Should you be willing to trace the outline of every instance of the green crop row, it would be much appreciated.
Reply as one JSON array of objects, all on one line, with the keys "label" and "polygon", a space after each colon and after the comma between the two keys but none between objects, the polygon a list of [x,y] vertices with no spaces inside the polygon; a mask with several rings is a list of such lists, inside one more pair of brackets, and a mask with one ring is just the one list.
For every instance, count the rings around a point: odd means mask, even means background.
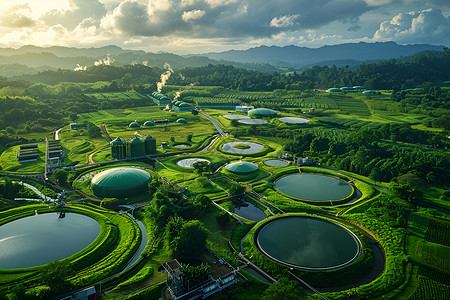
[{"label": "green crop row", "polygon": [[431,219],[427,231],[425,235],[425,239],[428,241],[445,245],[446,246],[450,246],[450,222],[441,221],[433,219]]},{"label": "green crop row", "polygon": [[416,290],[410,299],[413,300],[438,299],[450,299],[450,287],[438,282],[425,277],[420,277],[418,286]]}]

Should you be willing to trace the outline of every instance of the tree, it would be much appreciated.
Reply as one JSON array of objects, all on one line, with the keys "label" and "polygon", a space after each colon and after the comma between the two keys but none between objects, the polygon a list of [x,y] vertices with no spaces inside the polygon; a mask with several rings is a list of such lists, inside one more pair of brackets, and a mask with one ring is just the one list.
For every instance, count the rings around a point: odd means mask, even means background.
[{"label": "tree", "polygon": [[208,169],[209,162],[205,161],[198,161],[194,163],[193,166],[197,173],[200,174],[207,171]]},{"label": "tree", "polygon": [[100,205],[101,207],[106,208],[112,210],[118,210],[120,203],[120,201],[116,198],[105,198],[101,201]]},{"label": "tree", "polygon": [[220,211],[217,215],[216,217],[216,221],[218,225],[222,228],[226,227],[230,222],[230,218],[228,214],[224,211]]},{"label": "tree", "polygon": [[41,271],[39,276],[40,282],[44,284],[49,286],[54,292],[61,292],[69,290],[71,286],[71,284],[67,279],[72,272],[72,268],[70,262],[64,261],[55,260],[41,268]]},{"label": "tree", "polygon": [[198,115],[199,114],[198,110],[194,109],[191,111],[193,115]]},{"label": "tree", "polygon": [[207,231],[201,222],[197,220],[193,220],[185,223],[179,232],[179,234],[173,241],[173,256],[180,259],[186,259],[197,258],[200,256],[206,245],[206,240],[208,235]]},{"label": "tree", "polygon": [[232,185],[229,190],[230,195],[239,195],[244,193],[245,191],[245,187],[242,186],[238,184],[232,184]]},{"label": "tree", "polygon": [[230,122],[231,126],[236,127],[239,125],[238,120],[234,119],[233,118]]},{"label": "tree", "polygon": [[57,169],[54,174],[56,180],[59,184],[63,184],[67,182],[68,174],[69,173],[65,170],[61,169]]}]

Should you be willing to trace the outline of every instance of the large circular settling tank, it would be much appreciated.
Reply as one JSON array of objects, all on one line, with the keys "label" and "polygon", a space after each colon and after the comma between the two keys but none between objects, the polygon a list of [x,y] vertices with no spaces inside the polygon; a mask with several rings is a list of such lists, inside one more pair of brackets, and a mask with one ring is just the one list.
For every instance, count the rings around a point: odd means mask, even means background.
[{"label": "large circular settling tank", "polygon": [[279,121],[290,124],[298,124],[307,123],[311,120],[307,119],[298,117],[281,117],[283,118],[279,118]]},{"label": "large circular settling tank", "polygon": [[267,121],[260,119],[241,119],[237,122],[244,124],[251,125],[264,125],[268,123]]},{"label": "large circular settling tank", "polygon": [[235,120],[250,119],[250,117],[248,116],[236,114],[226,114],[228,115],[223,115],[223,117],[227,119],[232,120],[234,119]]},{"label": "large circular settling tank", "polygon": [[24,268],[42,265],[57,260],[63,259],[72,255],[80,251],[86,247],[96,239],[100,232],[100,226],[97,221],[91,218],[80,214],[72,213],[66,213],[64,218],[59,218],[59,214],[53,213],[46,213],[22,218],[5,224],[0,227],[0,269],[9,269]]},{"label": "large circular settling tank", "polygon": [[297,199],[312,201],[333,201],[342,199],[350,195],[353,191],[352,187],[347,183],[337,178],[324,175],[303,173],[301,174],[295,174],[284,176],[279,179],[275,182],[275,187],[284,194]]},{"label": "large circular settling tank", "polygon": [[[241,154],[250,154],[258,152],[264,149],[264,146],[260,144],[252,142],[248,142],[241,141],[237,142],[231,142],[227,143],[222,146],[222,150],[226,152]],[[241,147],[239,146],[242,145]]]},{"label": "large circular settling tank", "polygon": [[188,168],[189,168],[193,169],[194,167],[193,165],[197,162],[207,162],[209,165],[210,161],[209,160],[201,158],[185,158],[187,159],[182,159],[176,162],[177,165],[181,167]]},{"label": "large circular settling tank", "polygon": [[293,267],[312,270],[323,270],[339,268],[352,262],[359,257],[361,250],[361,244],[356,235],[346,228],[336,223],[322,219],[303,216],[295,216],[291,217],[282,217],[269,222],[260,227],[255,236],[255,239],[258,247],[265,255],[278,262]]},{"label": "large circular settling tank", "polygon": [[151,177],[149,173],[140,169],[128,167],[119,167],[106,170],[94,176],[91,182],[91,187],[95,195],[100,198],[107,197],[119,198],[128,197],[143,193],[148,190],[148,184],[151,180]]}]

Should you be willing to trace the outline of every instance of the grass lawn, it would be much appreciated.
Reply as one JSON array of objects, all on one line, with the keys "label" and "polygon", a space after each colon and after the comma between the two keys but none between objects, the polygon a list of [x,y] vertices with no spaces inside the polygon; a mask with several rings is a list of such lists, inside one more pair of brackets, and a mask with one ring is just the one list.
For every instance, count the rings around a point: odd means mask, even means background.
[{"label": "grass lawn", "polygon": [[1,171],[6,172],[26,174],[35,173],[43,173],[45,166],[45,157],[46,145],[44,141],[39,143],[32,143],[38,145],[38,151],[39,155],[36,161],[33,161],[20,163],[17,158],[16,155],[20,149],[20,145],[10,147],[6,149],[2,154],[1,152],[0,161]]}]

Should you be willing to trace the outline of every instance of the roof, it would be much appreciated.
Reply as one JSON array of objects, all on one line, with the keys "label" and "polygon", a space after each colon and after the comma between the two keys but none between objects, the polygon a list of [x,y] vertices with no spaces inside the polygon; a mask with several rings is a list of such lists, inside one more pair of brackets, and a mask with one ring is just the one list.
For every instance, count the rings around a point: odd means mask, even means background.
[{"label": "roof", "polygon": [[156,139],[151,136],[152,135],[147,135],[149,136],[146,136],[145,140],[154,140]]},{"label": "roof", "polygon": [[110,142],[110,144],[118,145],[126,143],[126,141],[119,137],[117,137],[117,138]]},{"label": "roof", "polygon": [[129,126],[131,128],[136,128],[140,127],[140,124],[135,121],[135,122],[130,123]]},{"label": "roof", "polygon": [[147,121],[142,125],[147,126],[154,126],[155,125],[154,122],[150,121]]},{"label": "roof", "polygon": [[130,138],[130,143],[133,144],[137,144],[145,142],[141,139],[135,136],[135,138],[134,136],[131,140]]},{"label": "roof", "polygon": [[135,168],[125,167],[117,167],[119,168],[114,168],[103,171],[93,177],[90,184],[105,187],[112,187],[116,188],[123,187],[135,186],[137,184],[152,180],[149,173],[143,170]]},{"label": "roof", "polygon": [[183,102],[180,104],[179,103],[179,107],[189,107],[192,105],[187,104],[189,103]]},{"label": "roof", "polygon": [[187,123],[187,122],[184,118],[180,118],[175,121],[178,123]]},{"label": "roof", "polygon": [[277,113],[277,111],[271,109],[265,108],[258,108],[247,111],[249,114],[260,115],[276,115]]},{"label": "roof", "polygon": [[341,89],[339,88],[331,88],[326,91],[328,92],[341,92]]},{"label": "roof", "polygon": [[226,165],[225,168],[229,171],[234,173],[238,173],[242,174],[249,173],[256,171],[258,168],[259,167],[255,164],[249,162],[243,161],[238,161],[240,162],[236,162]]}]

